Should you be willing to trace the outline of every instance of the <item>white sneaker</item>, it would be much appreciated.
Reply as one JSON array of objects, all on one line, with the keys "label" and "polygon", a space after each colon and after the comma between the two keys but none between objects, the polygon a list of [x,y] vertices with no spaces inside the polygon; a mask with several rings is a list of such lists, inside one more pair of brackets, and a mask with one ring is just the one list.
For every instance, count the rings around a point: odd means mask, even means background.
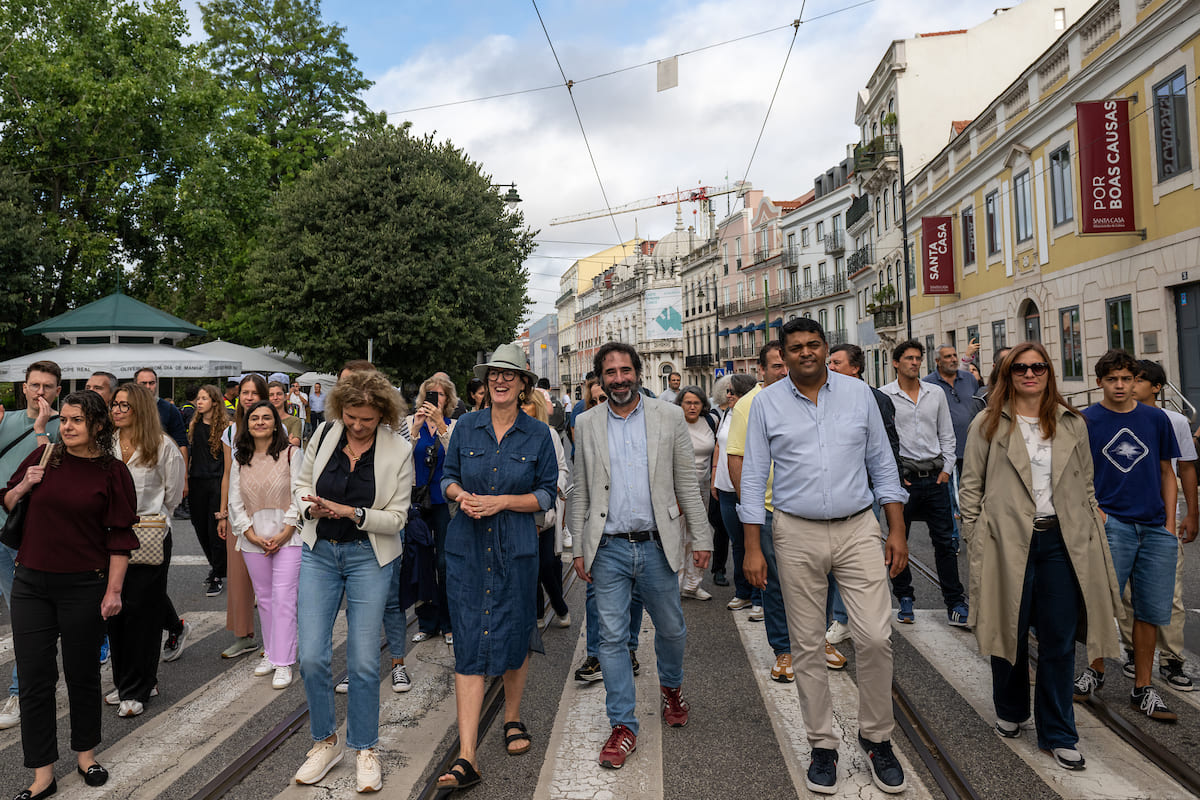
[{"label": "white sneaker", "polygon": [[749,599],[738,598],[736,596],[727,603],[727,609],[732,610],[739,610],[752,607],[752,604]]},{"label": "white sneaker", "polygon": [[19,697],[15,695],[9,695],[0,713],[0,730],[12,728],[19,724],[20,720],[20,716]]},{"label": "white sneaker", "polygon": [[712,595],[701,587],[697,586],[693,588],[685,588],[681,591],[681,595],[686,598],[690,598],[703,601],[712,599]]},{"label": "white sneaker", "polygon": [[[105,704],[113,706],[119,706],[121,702],[118,689],[114,689],[104,697]],[[159,691],[157,685],[150,691],[150,697],[155,697],[159,696]]]},{"label": "white sneaker", "polygon": [[381,767],[378,757],[373,749],[358,750],[356,768],[356,789],[359,793],[374,792],[379,791],[382,787],[382,780]]},{"label": "white sneaker", "polygon": [[560,628],[569,628],[571,625],[571,617],[569,612],[561,616],[556,616],[556,625]]},{"label": "white sneaker", "polygon": [[344,751],[339,745],[337,741],[329,742],[323,740],[315,743],[313,747],[308,751],[306,760],[294,776],[294,782],[301,784],[314,784],[323,779],[332,768],[343,759]]},{"label": "white sneaker", "polygon": [[255,677],[264,677],[275,672],[275,668],[268,657],[263,657],[254,669],[253,673]]},{"label": "white sneaker", "polygon": [[572,535],[568,532],[564,531],[562,545],[564,549],[573,549],[573,539]]},{"label": "white sneaker", "polygon": [[347,677],[341,680],[335,687],[335,693],[342,694],[348,694],[349,684],[349,678]]},{"label": "white sneaker", "polygon": [[144,710],[143,704],[135,700],[121,700],[118,710],[118,716],[123,718],[134,717],[142,714]]},{"label": "white sneaker", "polygon": [[749,621],[758,622],[764,621],[765,616],[764,611],[762,606],[752,606],[748,617]]},{"label": "white sneaker", "polygon": [[287,688],[292,684],[293,680],[292,668],[289,666],[274,667],[274,676],[272,682],[272,687],[278,690]]},{"label": "white sneaker", "polygon": [[849,627],[845,624],[835,620],[830,625],[826,634],[826,641],[830,644],[835,645],[851,638],[851,633]]}]

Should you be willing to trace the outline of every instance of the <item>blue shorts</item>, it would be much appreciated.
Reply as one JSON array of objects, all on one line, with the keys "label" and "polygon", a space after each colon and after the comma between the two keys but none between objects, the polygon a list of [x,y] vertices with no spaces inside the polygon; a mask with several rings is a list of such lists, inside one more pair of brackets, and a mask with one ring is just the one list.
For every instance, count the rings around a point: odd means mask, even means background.
[{"label": "blue shorts", "polygon": [[1132,604],[1135,620],[1159,626],[1170,624],[1175,581],[1176,565],[1179,552],[1179,540],[1164,527],[1124,522],[1109,515],[1105,524],[1106,534],[1120,591],[1124,593],[1127,582],[1133,579]]}]

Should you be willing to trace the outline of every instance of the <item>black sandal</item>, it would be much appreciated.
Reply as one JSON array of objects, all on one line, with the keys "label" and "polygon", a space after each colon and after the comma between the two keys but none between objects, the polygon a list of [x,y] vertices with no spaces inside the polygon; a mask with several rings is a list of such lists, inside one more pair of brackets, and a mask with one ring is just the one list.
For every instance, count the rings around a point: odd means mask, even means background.
[{"label": "black sandal", "polygon": [[462,758],[457,758],[448,769],[446,773],[454,776],[453,781],[440,777],[437,782],[437,788],[455,790],[468,788],[481,782],[481,776],[470,762]]},{"label": "black sandal", "polygon": [[[531,746],[531,737],[523,723],[519,721],[507,722],[504,726],[506,750],[508,755],[513,756],[522,755],[528,752]],[[509,747],[513,742],[526,741],[526,745],[522,748],[514,750]],[[509,734],[510,730],[517,731]]]}]

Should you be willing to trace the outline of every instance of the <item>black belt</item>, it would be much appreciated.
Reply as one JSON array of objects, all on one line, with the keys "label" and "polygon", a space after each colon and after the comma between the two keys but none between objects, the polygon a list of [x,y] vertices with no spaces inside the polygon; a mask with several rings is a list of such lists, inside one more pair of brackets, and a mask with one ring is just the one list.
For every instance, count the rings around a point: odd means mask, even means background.
[{"label": "black belt", "polygon": [[648,530],[646,531],[622,532],[618,533],[604,534],[604,536],[619,538],[635,543],[647,542],[653,540],[660,541],[658,530]]},{"label": "black belt", "polygon": [[1036,517],[1033,521],[1033,531],[1045,531],[1055,529],[1059,527],[1059,521],[1057,516],[1045,516],[1041,517]]},{"label": "black belt", "polygon": [[856,517],[870,510],[872,506],[867,506],[862,509],[847,516],[837,518],[823,519],[816,519],[801,517],[797,518],[807,522],[820,524],[839,523],[847,521]]}]

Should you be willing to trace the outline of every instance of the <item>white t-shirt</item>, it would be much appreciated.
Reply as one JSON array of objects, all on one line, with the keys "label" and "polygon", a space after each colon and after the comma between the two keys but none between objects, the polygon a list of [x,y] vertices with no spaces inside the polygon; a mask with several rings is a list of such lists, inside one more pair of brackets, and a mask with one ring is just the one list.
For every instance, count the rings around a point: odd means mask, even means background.
[{"label": "white t-shirt", "polygon": [[716,488],[721,491],[730,492],[735,492],[728,469],[727,460],[727,449],[731,414],[727,411],[722,418],[717,433],[717,443],[719,450],[714,481]]},{"label": "white t-shirt", "polygon": [[[1180,453],[1180,459],[1172,459],[1172,467],[1178,477],[1178,461],[1197,461],[1197,453],[1189,422],[1183,414],[1172,410],[1163,408],[1164,412],[1170,421],[1176,438]],[[1181,523],[1187,512],[1187,504],[1182,487],[1177,498],[1177,524]]]},{"label": "white t-shirt", "polygon": [[1044,437],[1040,429],[1039,420],[1035,417],[1017,416],[1018,428],[1025,442],[1031,465],[1033,494],[1037,516],[1054,516],[1055,512],[1052,500],[1052,487],[1051,458],[1052,442]]}]

